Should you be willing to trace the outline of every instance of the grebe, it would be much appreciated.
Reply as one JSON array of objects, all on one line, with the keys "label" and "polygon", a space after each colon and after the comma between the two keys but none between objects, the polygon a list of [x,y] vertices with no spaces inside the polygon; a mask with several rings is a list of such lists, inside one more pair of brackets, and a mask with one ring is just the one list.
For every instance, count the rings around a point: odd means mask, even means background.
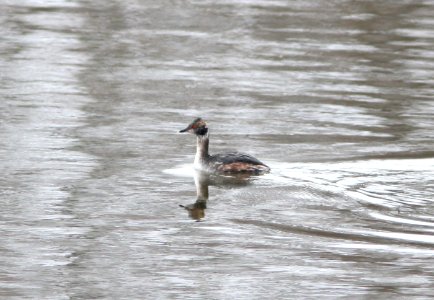
[{"label": "grebe", "polygon": [[230,152],[214,155],[210,155],[208,151],[209,147],[209,130],[205,121],[200,118],[197,118],[183,130],[180,130],[180,133],[188,132],[196,135],[197,139],[197,149],[194,162],[195,168],[206,172],[226,174],[235,173],[263,174],[270,171],[269,167],[257,159],[247,154],[236,152]]}]

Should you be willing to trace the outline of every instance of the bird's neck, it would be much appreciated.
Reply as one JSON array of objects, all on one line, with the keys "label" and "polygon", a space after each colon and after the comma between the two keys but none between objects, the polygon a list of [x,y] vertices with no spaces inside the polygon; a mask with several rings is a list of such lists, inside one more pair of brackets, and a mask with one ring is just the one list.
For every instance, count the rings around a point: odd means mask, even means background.
[{"label": "bird's neck", "polygon": [[209,137],[208,133],[204,135],[197,135],[197,147],[195,159],[195,166],[199,166],[203,161],[209,157]]}]

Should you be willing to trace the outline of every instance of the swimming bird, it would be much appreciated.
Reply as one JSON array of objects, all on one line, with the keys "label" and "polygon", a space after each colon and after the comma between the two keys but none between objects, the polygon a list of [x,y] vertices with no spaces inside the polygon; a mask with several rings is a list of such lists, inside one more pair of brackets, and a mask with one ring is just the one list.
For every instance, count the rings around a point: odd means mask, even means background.
[{"label": "swimming bird", "polygon": [[248,154],[237,152],[229,152],[212,155],[209,154],[209,129],[205,121],[201,118],[197,118],[185,128],[179,132],[181,133],[188,132],[197,136],[197,148],[194,163],[195,169],[201,170],[209,173],[228,174],[240,173],[257,174],[269,173],[270,169],[269,167],[254,157]]}]

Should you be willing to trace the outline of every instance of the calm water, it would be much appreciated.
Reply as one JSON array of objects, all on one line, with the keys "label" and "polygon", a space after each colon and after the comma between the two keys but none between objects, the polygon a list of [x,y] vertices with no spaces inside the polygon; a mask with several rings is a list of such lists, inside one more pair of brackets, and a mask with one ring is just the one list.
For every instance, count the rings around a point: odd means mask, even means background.
[{"label": "calm water", "polygon": [[[0,0],[0,211],[0,298],[5,299],[276,299],[335,298],[342,295],[363,298],[427,298],[434,295],[434,1],[319,1],[247,0],[243,1],[49,0]],[[272,174],[254,178],[222,178],[195,173],[192,169],[195,146],[194,136],[176,134],[196,116],[205,117],[211,129],[211,150],[238,149],[256,156],[272,167]]]}]

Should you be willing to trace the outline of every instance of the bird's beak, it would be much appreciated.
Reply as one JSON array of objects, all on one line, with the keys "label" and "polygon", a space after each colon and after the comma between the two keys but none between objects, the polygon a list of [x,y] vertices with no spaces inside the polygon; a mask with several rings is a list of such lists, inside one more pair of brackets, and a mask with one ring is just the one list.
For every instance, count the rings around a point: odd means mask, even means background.
[{"label": "bird's beak", "polygon": [[179,131],[179,133],[182,133],[187,132],[191,129],[191,125],[188,126],[184,129]]}]

